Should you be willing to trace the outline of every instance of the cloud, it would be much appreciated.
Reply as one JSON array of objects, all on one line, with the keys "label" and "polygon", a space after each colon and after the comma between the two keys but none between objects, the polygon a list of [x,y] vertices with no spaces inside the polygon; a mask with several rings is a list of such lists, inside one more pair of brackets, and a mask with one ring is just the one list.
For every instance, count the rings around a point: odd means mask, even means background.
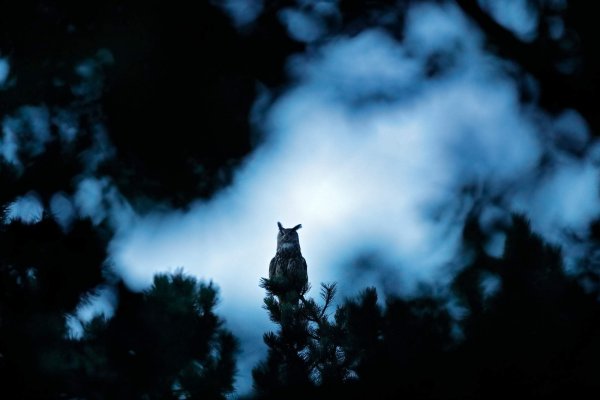
[{"label": "cloud", "polygon": [[[219,309],[243,342],[242,371],[248,371],[262,354],[261,333],[271,327],[260,305],[264,293],[256,286],[260,277],[267,275],[268,264],[275,251],[276,220],[289,227],[302,222],[301,243],[313,285],[323,281],[338,281],[344,296],[372,284],[385,291],[409,295],[422,283],[444,287],[461,263],[461,232],[466,216],[476,203],[482,205],[481,222],[493,234],[487,247],[492,255],[501,254],[504,237],[493,232],[496,223],[516,211],[528,214],[539,233],[558,243],[570,231],[585,237],[589,222],[600,215],[597,188],[598,165],[589,149],[594,147],[582,118],[572,110],[555,119],[520,103],[515,82],[502,70],[502,64],[483,50],[480,35],[453,6],[414,6],[409,13],[404,41],[400,43],[381,30],[368,30],[354,36],[330,38],[325,45],[290,60],[288,66],[295,83],[271,106],[261,124],[265,137],[264,144],[251,155],[237,173],[233,183],[209,201],[192,204],[188,211],[155,212],[139,217],[120,230],[110,247],[116,270],[133,289],[146,288],[155,273],[182,267],[202,278],[215,280],[221,288],[222,300]],[[384,266],[363,274],[352,262],[369,253]],[[437,75],[427,79],[426,70],[433,56],[441,55],[446,59]],[[250,375],[244,373],[239,384],[241,391],[249,389]],[[565,148],[565,138],[574,139],[575,147]],[[484,290],[492,293],[494,284],[485,283]]]}]

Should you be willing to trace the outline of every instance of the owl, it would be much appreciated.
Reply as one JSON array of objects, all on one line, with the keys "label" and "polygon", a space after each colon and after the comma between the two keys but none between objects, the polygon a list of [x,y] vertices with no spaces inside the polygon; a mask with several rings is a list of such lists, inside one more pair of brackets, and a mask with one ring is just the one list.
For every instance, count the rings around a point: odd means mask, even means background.
[{"label": "owl", "polygon": [[292,228],[284,228],[279,221],[278,224],[277,248],[275,257],[271,260],[269,268],[269,280],[276,278],[290,283],[294,289],[300,291],[308,284],[307,266],[306,262],[301,252],[297,230],[303,226],[300,224]]}]

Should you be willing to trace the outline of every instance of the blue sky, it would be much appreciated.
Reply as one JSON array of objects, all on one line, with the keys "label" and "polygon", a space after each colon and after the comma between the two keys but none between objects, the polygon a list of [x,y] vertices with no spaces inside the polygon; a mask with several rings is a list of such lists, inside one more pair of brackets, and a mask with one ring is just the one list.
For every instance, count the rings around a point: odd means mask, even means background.
[{"label": "blue sky", "polygon": [[[222,292],[218,310],[242,342],[238,388],[243,392],[251,386],[250,370],[266,353],[261,334],[274,327],[261,307],[264,291],[258,287],[259,278],[265,276],[276,246],[277,220],[290,227],[302,222],[300,240],[313,288],[321,282],[337,281],[342,296],[351,296],[367,286],[376,286],[380,291],[410,297],[423,284],[442,294],[456,270],[468,260],[460,239],[467,214],[477,207],[481,224],[491,237],[486,249],[494,256],[502,252],[503,236],[499,228],[515,211],[530,217],[534,230],[554,244],[565,245],[567,265],[573,266],[584,250],[571,237],[587,238],[589,222],[600,216],[598,185],[600,149],[581,116],[572,109],[551,117],[532,103],[521,104],[516,83],[507,72],[511,67],[484,50],[482,36],[455,6],[447,5],[412,5],[401,42],[382,29],[369,28],[350,36],[331,36],[324,21],[336,19],[336,1],[301,1],[279,14],[291,37],[307,43],[307,51],[286,61],[291,83],[275,101],[265,89],[257,99],[252,121],[264,141],[239,167],[232,183],[209,200],[194,202],[187,210],[161,209],[142,215],[136,213],[108,178],[91,177],[98,159],[112,155],[100,122],[94,146],[88,154],[89,171],[78,178],[78,191],[72,196],[58,192],[49,206],[66,230],[74,215],[90,217],[96,224],[107,219],[117,232],[110,245],[110,266],[130,287],[139,290],[148,287],[155,273],[180,269],[206,280],[214,280]],[[16,164],[14,144],[24,123],[39,127],[29,139],[32,151],[44,151],[49,111],[33,105],[2,121],[1,155]],[[510,8],[500,1],[484,1],[497,20],[527,40],[536,24],[536,15],[527,12],[525,1],[513,2]],[[258,1],[230,0],[222,4],[240,30],[248,28],[262,11]],[[68,322],[77,329],[77,317],[86,320],[99,311],[109,315],[117,300],[109,286],[103,286],[95,302],[83,305]],[[43,209],[33,192],[14,202],[8,216],[36,222]],[[356,267],[355,260],[368,254],[386,268],[366,271]],[[95,91],[93,71],[83,68],[81,97]],[[434,54],[445,61],[441,73],[430,78],[425,72]],[[10,68],[8,60],[0,59],[0,86],[8,80]],[[496,290],[492,279],[482,284],[487,294]],[[65,141],[73,128],[65,117]],[[535,93],[537,84],[532,80],[530,90]],[[95,65],[92,59],[79,66]]]}]

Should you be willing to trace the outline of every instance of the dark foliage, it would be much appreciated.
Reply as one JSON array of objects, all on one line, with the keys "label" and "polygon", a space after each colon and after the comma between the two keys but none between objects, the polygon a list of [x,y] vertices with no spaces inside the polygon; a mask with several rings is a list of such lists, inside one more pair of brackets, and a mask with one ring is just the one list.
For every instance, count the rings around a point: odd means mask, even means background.
[{"label": "dark foliage", "polygon": [[233,390],[233,382],[237,344],[232,334],[222,328],[222,322],[213,310],[217,300],[217,292],[213,285],[200,284],[193,278],[179,273],[172,275],[157,275],[151,288],[141,293],[133,293],[120,286],[119,306],[115,316],[108,320],[100,316],[86,325],[83,338],[72,343],[73,348],[69,355],[72,376],[70,381],[72,393],[83,398],[102,399],[138,399],[223,398],[225,394]]},{"label": "dark foliage", "polygon": [[[0,375],[2,379],[0,397],[8,399],[47,399],[70,398],[93,399],[141,399],[222,398],[233,389],[237,344],[232,334],[222,328],[222,320],[213,312],[218,293],[212,284],[206,285],[180,273],[156,276],[152,287],[142,293],[133,293],[122,284],[118,285],[118,306],[115,316],[107,320],[101,315],[84,325],[82,338],[72,338],[66,323],[68,316],[94,295],[101,284],[110,285],[109,270],[105,268],[109,232],[104,225],[95,226],[89,219],[76,219],[67,227],[60,226],[52,215],[44,212],[41,221],[33,223],[7,219],[7,205],[20,194],[26,179],[35,168],[20,172],[11,165],[2,163],[0,179],[3,187],[0,220]],[[49,194],[61,189],[66,180],[45,182],[39,177],[31,181],[47,185]],[[43,154],[52,163],[56,163],[62,152]],[[39,158],[31,158],[32,165],[40,164]]]},{"label": "dark foliage", "polygon": [[[20,172],[11,165],[2,162],[0,166],[0,186],[2,190],[0,197],[0,298],[0,375],[4,378],[0,396],[8,398],[56,398],[64,389],[64,382],[61,377],[66,368],[63,359],[68,347],[67,338],[66,314],[73,312],[82,299],[93,294],[96,287],[105,280],[102,275],[106,254],[107,240],[103,232],[87,220],[76,220],[66,232],[51,215],[44,213],[41,220],[34,224],[26,224],[18,220],[8,221],[6,212],[9,203],[24,192],[25,182],[34,175],[35,168]],[[62,183],[61,179],[45,181],[39,176],[33,181],[59,191]],[[58,153],[48,152],[44,156],[25,160],[29,162],[44,160],[56,163]]]},{"label": "dark foliage", "polygon": [[[540,21],[533,40],[528,42],[520,39],[513,33],[494,20],[481,6],[477,0],[455,0],[461,9],[476,23],[483,32],[492,51],[514,62],[526,73],[534,77],[539,84],[541,105],[551,112],[559,112],[568,108],[573,108],[579,111],[591,126],[591,131],[598,135],[600,127],[597,114],[592,105],[598,103],[599,87],[598,72],[600,61],[592,38],[598,35],[598,24],[591,10],[591,3],[579,0],[565,2],[564,8],[557,2],[534,0],[528,0],[527,4],[539,13]],[[564,34],[554,38],[551,32],[552,20],[561,17],[565,23]]]},{"label": "dark foliage", "polygon": [[[417,398],[457,399],[504,398],[518,392],[529,398],[551,398],[578,397],[600,388],[595,374],[600,370],[600,306],[597,300],[598,293],[587,293],[573,277],[565,274],[559,251],[531,232],[527,222],[516,216],[508,231],[504,255],[498,259],[479,254],[475,261],[457,276],[452,291],[442,299],[426,295],[412,299],[388,298],[384,305],[379,303],[375,289],[367,289],[355,299],[349,299],[338,307],[333,321],[311,300],[302,300],[296,304],[281,303],[274,299],[268,281],[262,281],[268,293],[264,304],[271,318],[280,328],[278,332],[265,334],[265,342],[269,349],[268,358],[253,372],[258,398],[298,398],[302,395],[314,398],[329,398],[334,395],[346,398]],[[335,286],[324,286],[324,303],[329,304]],[[497,291],[485,290],[485,280],[496,279]],[[463,318],[453,317],[448,307],[462,307]]]},{"label": "dark foliage", "polygon": [[264,307],[268,312],[271,319],[279,328],[278,332],[269,332],[264,335],[264,342],[269,348],[267,360],[259,364],[253,371],[254,385],[257,392],[266,398],[280,398],[289,394],[309,396],[315,395],[316,384],[328,385],[344,379],[348,372],[346,362],[341,356],[342,331],[330,318],[328,313],[336,291],[336,284],[322,284],[321,291],[322,305],[318,305],[312,298],[306,299],[305,296],[309,289],[307,285],[299,294],[294,283],[281,280],[273,281],[263,278],[260,285],[268,291],[264,301]]},{"label": "dark foliage", "polygon": [[26,103],[61,108],[76,101],[75,88],[80,78],[75,67],[86,60],[97,59],[100,53],[108,62],[94,98],[101,107],[101,114],[111,140],[118,150],[118,158],[107,160],[102,166],[102,172],[112,177],[121,191],[141,210],[162,201],[180,207],[199,197],[208,197],[217,189],[228,183],[234,167],[253,147],[250,111],[256,97],[259,83],[275,90],[284,82],[284,61],[289,55],[304,48],[287,37],[275,10],[265,13],[258,29],[245,35],[238,34],[222,11],[205,0],[193,5],[166,6],[161,1],[89,1],[85,3],[26,0],[17,2],[3,2],[0,6],[0,55],[9,57],[11,68],[11,84],[0,90],[0,115],[11,114]]},{"label": "dark foliage", "polygon": [[70,338],[65,315],[74,311],[81,298],[92,294],[94,286],[101,280],[99,267],[104,259],[104,244],[96,238],[88,223],[81,222],[64,236],[49,218],[37,224],[29,226],[14,222],[2,228],[0,255],[0,374],[4,377],[1,392],[5,398],[44,399],[60,398],[113,399],[221,398],[233,389],[237,344],[232,334],[222,328],[222,320],[212,311],[218,299],[216,289],[211,285],[200,284],[193,278],[180,273],[156,276],[152,287],[142,293],[134,293],[119,285],[119,306],[115,316],[108,320],[100,315],[85,325],[81,339]]}]

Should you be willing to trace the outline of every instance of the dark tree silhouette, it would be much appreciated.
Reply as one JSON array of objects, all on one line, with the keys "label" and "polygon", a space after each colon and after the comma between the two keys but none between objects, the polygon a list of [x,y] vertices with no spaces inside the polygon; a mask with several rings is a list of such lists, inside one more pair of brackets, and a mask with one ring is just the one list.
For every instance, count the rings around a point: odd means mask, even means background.
[{"label": "dark tree silhouette", "polygon": [[133,293],[121,286],[119,292],[119,306],[114,317],[107,320],[100,315],[86,325],[84,337],[73,343],[74,349],[70,354],[74,372],[73,394],[87,398],[143,399],[222,398],[233,389],[237,343],[232,334],[222,327],[222,321],[213,311],[217,301],[217,292],[213,284],[201,284],[194,278],[179,272],[171,275],[162,274],[155,276],[153,286],[141,293]]},{"label": "dark tree silhouette", "polygon": [[[600,309],[597,292],[586,292],[574,276],[566,275],[559,250],[533,233],[524,217],[516,216],[508,228],[504,254],[499,259],[488,256],[481,250],[486,238],[473,221],[466,225],[465,238],[476,254],[473,262],[456,276],[451,292],[440,297],[426,293],[410,299],[389,297],[383,305],[379,303],[375,289],[371,288],[338,306],[334,319],[328,319],[321,308],[309,299],[286,305],[272,297],[280,289],[267,280],[261,282],[267,292],[265,307],[280,330],[264,335],[269,350],[268,357],[253,371],[257,398],[278,398],[310,395],[314,398],[330,398],[335,395],[347,398],[505,398],[511,394],[522,393],[530,398],[552,398],[577,397],[600,386],[594,375],[600,368]],[[324,304],[329,305],[335,288],[324,286]],[[451,307],[463,309],[458,318]],[[491,290],[490,280],[496,283]]]},{"label": "dark tree silhouette", "polygon": [[11,165],[1,164],[0,168],[2,172],[0,185],[3,189],[0,220],[0,370],[4,382],[0,391],[10,398],[56,398],[64,389],[64,374],[69,368],[63,357],[68,346],[66,320],[66,314],[74,311],[81,300],[93,294],[95,287],[104,281],[102,273],[106,255],[107,240],[89,220],[77,220],[66,233],[52,216],[45,213],[39,223],[27,224],[18,220],[6,221],[8,204],[19,194],[23,177],[28,177],[27,173],[20,175]]},{"label": "dark tree silhouette", "polygon": [[[580,396],[587,391],[598,387],[598,383],[590,377],[589,373],[600,368],[598,359],[600,347],[600,309],[597,291],[587,292],[577,281],[577,276],[566,275],[559,249],[547,244],[538,236],[532,233],[526,220],[521,217],[515,217],[512,225],[509,229],[503,258],[494,260],[481,254],[473,265],[463,271],[456,281],[456,293],[462,297],[470,313],[463,323],[466,340],[461,347],[461,355],[465,361],[476,367],[473,372],[480,386],[475,394],[480,396],[487,392],[488,397],[500,398],[517,391],[533,398]],[[490,297],[481,290],[474,290],[484,277],[495,276],[500,285],[498,293]]]},{"label": "dark tree silhouette", "polygon": [[[221,321],[213,312],[216,290],[182,275],[157,277],[154,288],[143,294],[132,293],[121,284],[118,291],[119,303],[114,319],[106,321],[99,317],[86,326],[81,340],[70,339],[66,321],[79,304],[92,296],[100,284],[115,285],[109,268],[105,268],[107,245],[113,233],[107,223],[96,224],[77,216],[69,227],[60,226],[48,211],[52,196],[60,192],[72,197],[80,180],[109,173],[133,200],[143,196],[160,201],[186,202],[172,193],[190,190],[186,196],[207,195],[226,180],[221,172],[230,160],[243,155],[248,148],[247,112],[254,96],[251,82],[226,71],[231,59],[211,58],[216,64],[205,69],[234,79],[209,80],[214,90],[206,103],[230,114],[232,101],[238,118],[228,118],[235,141],[210,127],[219,120],[217,111],[201,130],[215,133],[204,137],[203,155],[178,150],[195,148],[178,140],[152,142],[181,109],[164,107],[165,92],[175,97],[184,92],[181,86],[167,84],[163,76],[186,76],[175,72],[180,63],[171,63],[173,70],[163,71],[164,61],[178,52],[167,38],[187,37],[186,26],[178,23],[179,29],[160,32],[166,21],[154,24],[158,3],[139,13],[148,3],[91,2],[84,6],[28,0],[0,5],[0,56],[9,58],[10,72],[7,83],[0,90],[0,124],[13,117],[20,118],[29,105],[48,110],[48,136],[41,151],[35,151],[34,122],[24,120],[15,136],[17,164],[5,162],[5,151],[0,157],[0,352],[1,398],[47,399],[62,398],[144,398],[221,397],[233,388],[235,339],[221,327]],[[122,157],[92,169],[87,156],[95,140],[93,133],[101,123],[108,125]],[[33,192],[45,209],[41,222],[30,224],[6,220],[7,208],[17,197]],[[115,61],[109,75],[100,70],[83,95],[76,90],[82,81],[76,67],[89,60],[98,69],[100,56],[103,68]],[[233,32],[225,18],[217,10],[204,4],[208,13],[199,14],[213,21],[217,32]],[[58,115],[65,110],[77,132],[70,143],[61,138]],[[154,37],[162,37],[171,54],[151,50]],[[185,139],[191,137],[181,127],[189,124],[180,120],[181,126],[169,135]],[[143,89],[157,86],[154,81],[162,81],[158,96],[149,96]],[[148,164],[160,149],[164,166]],[[159,124],[144,117],[148,113],[165,117]],[[174,182],[178,190],[165,189],[164,182]],[[235,99],[222,90],[227,87],[240,96]],[[215,102],[215,92],[219,92],[222,102]],[[135,141],[137,152],[130,151]],[[205,44],[216,43],[208,37]],[[141,133],[146,141],[137,141]]]},{"label": "dark tree silhouette", "polygon": [[27,224],[17,221],[0,225],[0,373],[3,377],[2,398],[47,399],[60,398],[111,399],[222,398],[233,389],[237,343],[231,333],[222,328],[222,321],[213,311],[217,301],[217,291],[213,285],[198,283],[196,279],[180,273],[156,276],[152,287],[141,293],[133,293],[121,284],[118,288],[119,306],[113,319],[98,316],[84,326],[83,336],[78,339],[70,337],[66,322],[67,313],[73,313],[80,302],[94,293],[94,288],[103,281],[101,268],[106,256],[106,244],[88,220],[77,221],[66,234],[51,217],[44,217],[40,223]]},{"label": "dark tree silhouette", "polygon": [[[0,348],[1,398],[142,398],[222,396],[232,388],[236,344],[212,309],[216,294],[214,287],[199,284],[186,276],[158,277],[154,289],[144,294],[133,293],[120,283],[115,318],[105,322],[100,316],[85,327],[81,340],[70,339],[65,317],[94,294],[98,285],[115,285],[116,279],[106,267],[107,245],[114,232],[106,222],[96,223],[77,215],[69,227],[60,226],[49,212],[51,197],[57,193],[73,196],[81,179],[107,176],[141,209],[145,201],[184,204],[196,196],[208,196],[226,181],[232,164],[249,150],[248,114],[254,95],[254,83],[242,72],[234,70],[242,65],[236,53],[224,54],[216,43],[227,36],[233,47],[243,48],[226,18],[207,2],[201,5],[204,11],[196,15],[208,23],[180,24],[179,16],[193,15],[155,2],[92,1],[85,5],[26,0],[0,4],[0,57],[9,59],[10,73],[0,92],[0,125],[10,118],[20,118],[28,106],[48,110],[48,137],[41,151],[34,151],[35,136],[33,122],[24,120],[15,136],[17,164],[5,162],[5,151],[0,156]],[[197,129],[204,146],[190,146],[189,120],[181,119],[184,99],[178,100],[193,87],[207,95],[200,101],[212,110]],[[29,224],[6,220],[8,206],[18,197],[33,192],[45,210],[41,222]],[[88,157],[95,142],[94,131],[108,126],[107,136],[118,149],[119,159],[111,158],[108,150],[96,167],[92,167]],[[210,47],[212,65],[187,65],[186,73],[180,73],[181,62],[170,62],[191,48]],[[60,114],[65,111],[76,132],[74,140],[66,141],[60,135]],[[82,94],[80,65],[89,62],[95,73]],[[135,346],[127,348],[130,338],[137,338],[140,357],[132,357],[128,351],[138,351]],[[185,81],[190,74],[211,79]],[[189,116],[197,122],[195,105]],[[5,144],[2,129],[0,144]]]},{"label": "dark tree silhouette", "polygon": [[296,396],[314,396],[317,385],[330,385],[344,380],[348,374],[347,364],[341,353],[342,333],[336,322],[331,319],[329,313],[336,290],[336,284],[321,284],[322,305],[318,305],[313,299],[304,297],[310,288],[307,284],[299,294],[295,282],[280,278],[272,280],[261,278],[261,285],[267,292],[264,302],[264,307],[267,311],[271,320],[278,325],[278,332],[269,332],[264,335],[264,341],[268,347],[268,355],[266,360],[262,362],[253,370],[254,386],[258,394],[265,398],[277,398],[292,393]]},{"label": "dark tree silhouette", "polygon": [[[591,126],[593,134],[598,135],[600,125],[597,114],[592,105],[598,103],[599,85],[597,71],[600,66],[598,53],[595,49],[593,38],[598,35],[598,27],[589,2],[579,1],[558,2],[535,0],[528,0],[527,5],[535,10],[539,17],[535,37],[530,41],[521,40],[512,32],[496,21],[481,5],[477,0],[455,0],[456,4],[477,24],[484,34],[491,51],[513,62],[521,68],[523,72],[532,75],[540,85],[540,104],[551,112],[560,112],[565,109],[573,108],[580,112]],[[552,35],[552,21],[561,18],[564,24],[563,33],[558,36]]]},{"label": "dark tree silhouette", "polygon": [[118,157],[107,160],[101,166],[102,174],[110,176],[135,207],[144,210],[158,202],[183,207],[198,197],[210,197],[215,190],[230,182],[232,170],[259,140],[250,123],[251,110],[257,95],[257,82],[276,91],[286,80],[284,64],[288,56],[304,46],[288,38],[278,18],[278,8],[268,7],[255,29],[243,35],[237,32],[226,15],[209,0],[187,7],[166,6],[160,0],[142,1],[91,0],[84,5],[68,2],[61,3],[36,0],[0,3],[0,56],[9,58],[10,66],[9,84],[0,89],[0,116],[10,114],[24,105],[70,106],[77,97],[74,89],[80,79],[76,67],[86,60],[95,60],[100,52],[107,61],[106,70],[94,83],[99,87],[94,99],[101,108],[101,116],[111,142],[118,150]]},{"label": "dark tree silhouette", "polygon": [[50,196],[60,190],[70,190],[70,172],[61,173],[54,179],[44,180],[44,166],[63,163],[77,171],[76,154],[57,144],[55,148],[33,158],[23,152],[20,160],[29,167],[21,171],[13,165],[5,163],[0,164],[0,185],[3,189],[0,196],[0,356],[0,375],[4,378],[0,393],[1,398],[48,399],[64,398],[109,399],[222,398],[233,389],[237,343],[231,333],[222,328],[222,321],[212,310],[217,302],[217,291],[213,285],[199,283],[193,278],[180,273],[156,276],[152,287],[141,293],[133,293],[122,284],[118,284],[118,307],[113,318],[107,319],[100,315],[85,325],[82,338],[73,338],[67,326],[67,317],[95,294],[99,285],[114,285],[109,269],[105,268],[110,231],[105,224],[95,225],[88,219],[77,218],[67,227],[58,224],[55,217],[44,210],[40,221],[26,223],[19,219],[8,219],[9,205],[31,185],[35,188],[45,209]]}]

